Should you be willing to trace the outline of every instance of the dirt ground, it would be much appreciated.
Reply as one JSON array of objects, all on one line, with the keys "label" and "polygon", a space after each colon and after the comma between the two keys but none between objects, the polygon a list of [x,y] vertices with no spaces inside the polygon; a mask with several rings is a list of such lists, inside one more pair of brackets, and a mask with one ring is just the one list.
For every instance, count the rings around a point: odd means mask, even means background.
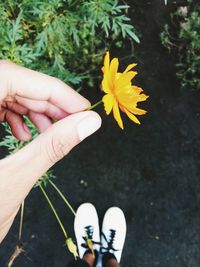
[{"label": "dirt ground", "polygon": [[[141,34],[141,44],[135,48],[138,65],[139,76],[136,81],[145,91],[150,96],[149,100],[141,105],[148,110],[148,115],[142,118],[142,125],[138,126],[125,119],[125,130],[123,131],[118,128],[112,117],[106,117],[102,107],[98,108],[98,112],[102,115],[103,125],[100,131],[73,150],[68,156],[56,165],[55,171],[58,178],[56,182],[62,189],[75,209],[81,202],[91,202],[96,206],[101,222],[104,212],[111,206],[118,206],[122,208],[126,216],[128,228],[126,241],[122,259],[122,267],[200,267],[200,168],[199,164],[200,152],[200,107],[199,103],[200,93],[190,90],[181,90],[175,75],[176,71],[174,65],[176,58],[176,54],[169,54],[161,45],[159,36],[164,24],[170,20],[170,13],[177,6],[173,3],[166,7],[161,0],[150,1],[130,1],[133,20]],[[41,193],[35,188],[27,198],[24,225],[23,237],[25,252],[16,262],[14,266],[19,267],[63,267],[72,257],[64,247],[64,240],[59,228]],[[7,259],[11,254],[15,245],[18,225],[16,220],[12,229],[0,248],[0,267],[5,267]],[[73,238],[73,217],[49,187],[48,192],[54,201],[70,234]],[[87,93],[89,98],[95,101],[99,98],[98,88]],[[123,55],[128,55],[130,51],[128,45]]]}]

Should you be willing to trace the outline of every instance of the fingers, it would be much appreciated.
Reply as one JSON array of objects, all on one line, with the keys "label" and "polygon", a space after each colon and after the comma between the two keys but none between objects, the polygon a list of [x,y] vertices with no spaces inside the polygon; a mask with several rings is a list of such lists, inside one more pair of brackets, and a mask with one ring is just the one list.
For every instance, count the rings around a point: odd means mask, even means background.
[{"label": "fingers", "polygon": [[[85,112],[82,112],[71,115],[57,122],[51,126],[43,133],[33,140],[33,141],[16,153],[6,158],[0,162],[2,177],[10,177],[13,179],[9,179],[9,186],[6,186],[7,180],[5,182],[5,187],[8,194],[10,189],[11,198],[16,200],[16,205],[19,205],[26,196],[35,183],[47,170],[64,156],[69,153],[70,150],[88,136],[95,132],[101,126],[101,120],[98,114],[92,111]],[[13,187],[16,190],[13,192]]]},{"label": "fingers", "polygon": [[21,105],[32,111],[39,113],[43,113],[47,115],[49,117],[55,119],[61,119],[67,116],[69,114],[56,106],[52,104],[47,101],[38,101],[29,99],[22,97],[16,97],[17,102]]},{"label": "fingers", "polygon": [[[27,141],[30,139],[31,135],[31,133],[26,124],[22,116],[19,115],[8,110],[5,110],[4,112],[0,114],[0,121],[7,121],[11,129],[12,134],[18,139],[22,141]],[[39,132],[44,132],[48,127],[52,125],[52,121],[46,115],[30,111],[28,115],[33,124],[38,128]]]},{"label": "fingers", "polygon": [[46,115],[38,113],[31,111],[29,113],[29,117],[30,119],[33,123],[38,129],[41,133],[45,131],[46,129],[52,125],[52,122],[51,121]]},{"label": "fingers", "polygon": [[35,100],[47,101],[51,103],[68,113],[72,113],[84,110],[88,108],[90,104],[88,100],[87,100],[63,82],[53,77],[19,66],[12,63],[8,61],[0,61],[0,71],[1,75],[0,86],[0,103],[8,94],[13,96],[18,95],[18,96]]},{"label": "fingers", "polygon": [[26,115],[28,113],[28,109],[25,107],[15,102],[6,102],[5,105],[6,105],[5,107],[10,110],[18,114],[22,115]]},{"label": "fingers", "polygon": [[7,121],[11,128],[12,134],[18,139],[22,141],[25,141],[29,140],[31,136],[31,132],[30,131],[26,125],[22,117],[19,115],[8,110],[5,114],[5,120]]}]

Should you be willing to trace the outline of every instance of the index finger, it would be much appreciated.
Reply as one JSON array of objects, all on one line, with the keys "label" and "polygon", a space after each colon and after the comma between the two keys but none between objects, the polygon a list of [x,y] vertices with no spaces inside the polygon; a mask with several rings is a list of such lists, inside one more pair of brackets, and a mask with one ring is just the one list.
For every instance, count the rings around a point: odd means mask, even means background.
[{"label": "index finger", "polygon": [[51,76],[19,66],[9,61],[2,60],[0,63],[0,103],[7,95],[12,96],[17,95],[23,97],[34,100],[43,100],[48,101],[67,112],[70,113],[78,112],[86,109],[90,106],[90,102],[66,84],[60,80]]}]

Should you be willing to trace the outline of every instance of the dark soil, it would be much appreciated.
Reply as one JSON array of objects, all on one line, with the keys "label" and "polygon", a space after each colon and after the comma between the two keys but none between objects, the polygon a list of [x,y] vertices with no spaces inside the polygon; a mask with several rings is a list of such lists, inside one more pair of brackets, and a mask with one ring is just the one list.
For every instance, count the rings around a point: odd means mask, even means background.
[{"label": "dark soil", "polygon": [[[141,44],[135,48],[137,58],[139,75],[136,82],[141,85],[150,96],[149,100],[141,105],[148,110],[148,115],[142,118],[142,126],[137,126],[125,118],[125,131],[119,129],[112,117],[105,117],[102,106],[98,110],[103,119],[103,125],[100,131],[73,150],[68,156],[56,165],[55,171],[58,178],[56,182],[62,188],[72,205],[76,208],[83,202],[92,202],[96,207],[101,221],[105,210],[111,206],[118,206],[122,208],[126,216],[128,227],[127,237],[122,259],[122,266],[127,267],[196,267],[200,266],[200,183],[199,179],[200,137],[200,125],[199,121],[200,113],[200,92],[189,90],[182,91],[176,78],[175,61],[176,63],[176,54],[169,54],[161,45],[159,35],[165,23],[170,21],[170,12],[176,9],[176,4],[169,4],[166,8],[161,0],[151,1],[131,1],[131,10],[134,23],[141,34]],[[61,232],[40,191],[33,189],[27,200],[23,234],[25,253],[16,260],[15,267],[63,267],[72,257],[64,246],[64,240]],[[0,253],[0,266],[4,267],[14,248],[17,238],[18,219],[16,221],[9,234],[1,246]],[[74,237],[73,230],[73,216],[49,188],[49,192],[57,207],[70,234]],[[99,97],[98,89],[94,89],[89,97],[95,92],[96,101]],[[126,56],[130,50],[126,48]]]}]

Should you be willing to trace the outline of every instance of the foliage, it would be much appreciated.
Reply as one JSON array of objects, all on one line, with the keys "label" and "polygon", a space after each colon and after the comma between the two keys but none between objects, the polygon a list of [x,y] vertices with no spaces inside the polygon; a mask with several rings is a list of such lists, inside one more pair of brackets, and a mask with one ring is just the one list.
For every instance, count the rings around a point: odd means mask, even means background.
[{"label": "foliage", "polygon": [[181,10],[175,13],[172,17],[174,21],[178,21],[178,34],[176,37],[173,33],[173,29],[169,25],[165,25],[165,30],[161,34],[161,40],[164,46],[171,50],[174,48],[178,51],[178,63],[176,64],[177,68],[177,76],[180,80],[182,87],[188,88],[196,90],[196,89],[200,90],[200,77],[199,73],[200,67],[200,7],[196,7],[190,11],[188,16],[184,18]]},{"label": "foliage", "polygon": [[190,14],[190,15],[186,22],[186,23],[183,24],[179,34],[181,45],[180,50],[181,52],[180,57],[180,61],[177,65],[179,69],[177,75],[181,80],[183,86],[186,87],[200,90],[200,11],[195,11]]},{"label": "foliage", "polygon": [[119,39],[126,38],[139,42],[134,27],[130,24],[130,20],[127,15],[128,6],[120,3],[115,0],[51,0],[53,1],[46,0],[42,1],[38,0],[33,1],[27,0],[18,1],[10,0],[4,1],[0,0],[0,43],[1,49],[0,54],[0,58],[5,58],[34,69],[56,76],[73,85],[80,84],[82,80],[89,78],[91,71],[96,69],[96,65],[102,58],[102,54],[108,47],[112,43],[118,43]]},{"label": "foliage", "polygon": [[[85,79],[92,86],[95,78],[94,74],[98,64],[101,62],[103,53],[112,45],[121,45],[123,38],[127,38],[131,41],[139,42],[135,29],[131,24],[129,17],[127,16],[128,6],[116,0],[43,0],[44,1],[37,0],[33,1],[27,0],[0,0],[0,59],[8,59],[16,63],[57,77],[81,90],[82,83]],[[22,142],[13,137],[8,126],[6,124],[6,136],[2,142],[0,142],[0,146],[6,146],[10,152],[14,152],[24,146],[27,142]],[[28,125],[32,132],[34,137],[38,134],[33,124],[28,120]],[[45,174],[44,185],[48,182],[48,177],[53,177],[53,173]]]}]

